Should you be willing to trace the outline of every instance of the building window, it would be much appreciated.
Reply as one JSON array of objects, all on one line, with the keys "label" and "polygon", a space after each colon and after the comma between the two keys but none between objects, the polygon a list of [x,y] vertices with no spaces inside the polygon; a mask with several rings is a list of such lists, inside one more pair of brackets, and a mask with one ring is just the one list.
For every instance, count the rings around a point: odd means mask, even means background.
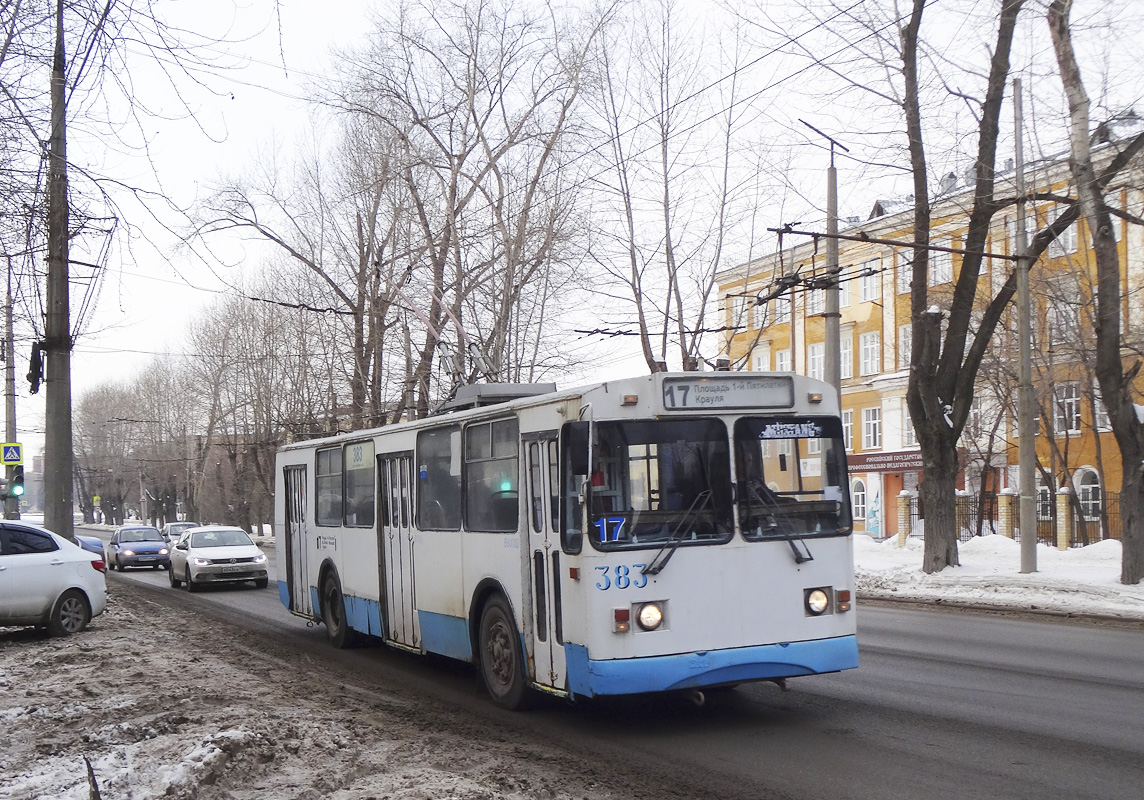
[{"label": "building window", "polygon": [[1091,470],[1085,470],[1080,477],[1078,492],[1079,501],[1084,514],[1087,519],[1094,519],[1100,517],[1102,495],[1097,473]]},{"label": "building window", "polygon": [[851,302],[850,280],[842,279],[840,275],[838,282],[839,302],[839,307],[842,308],[849,307]]},{"label": "building window", "polygon": [[788,295],[778,297],[773,300],[774,306],[774,319],[775,323],[789,323],[791,319],[792,296]]},{"label": "building window", "polygon": [[[1050,243],[1048,249],[1048,255],[1051,257],[1059,257],[1077,252],[1077,227],[1076,222],[1073,222]],[[1049,223],[1051,224],[1056,221],[1063,212],[1061,211],[1054,211],[1050,216]]]},{"label": "building window", "polygon": [[791,353],[790,349],[780,350],[775,352],[775,372],[791,372]]},{"label": "building window", "polygon": [[880,406],[862,409],[863,443],[863,450],[876,449],[881,448],[881,429]]},{"label": "building window", "polygon": [[898,327],[898,369],[902,370],[910,368],[912,340],[912,323]]},{"label": "building window", "polygon": [[906,294],[911,291],[912,269],[912,261],[903,254],[899,253],[895,253],[896,268],[897,274],[897,294]]},{"label": "building window", "polygon": [[[934,286],[952,282],[952,253],[945,251],[936,251],[930,251],[930,285]],[[952,246],[952,239],[940,239],[933,242],[934,246],[948,248]]]},{"label": "building window", "polygon": [[820,380],[824,380],[825,352],[825,343],[815,343],[807,345],[807,362],[808,376],[815,379]]},{"label": "building window", "polygon": [[861,302],[875,302],[881,299],[881,281],[880,264],[878,258],[863,263],[859,287]]},{"label": "building window", "polygon": [[768,341],[760,344],[754,351],[753,355],[752,370],[765,372],[770,370],[770,345]]},{"label": "building window", "polygon": [[1080,310],[1079,305],[1058,298],[1054,298],[1049,301],[1046,318],[1049,340],[1053,345],[1069,341],[1075,341],[1080,332]]},{"label": "building window", "polygon": [[849,451],[853,449],[853,411],[849,409],[842,411],[842,415],[843,437],[845,449]]},{"label": "building window", "polygon": [[907,402],[903,399],[901,408],[902,428],[902,442],[904,447],[913,447],[917,445],[916,434],[913,425]]},{"label": "building window", "polygon": [[1054,401],[1055,410],[1054,419],[1054,425],[1057,433],[1065,433],[1072,434],[1079,433],[1081,428],[1081,395],[1079,385],[1074,382],[1057,386]]},{"label": "building window", "polygon": [[737,328],[746,328],[748,324],[747,307],[747,298],[740,295],[731,297],[732,316],[730,322],[731,326]]},{"label": "building window", "polygon": [[809,455],[817,455],[822,453],[822,438],[811,438],[806,440],[806,453]]},{"label": "building window", "polygon": [[825,307],[825,290],[821,289],[811,289],[806,295],[806,314],[811,315],[824,313]]},{"label": "building window", "polygon": [[753,324],[756,329],[765,329],[769,323],[767,316],[768,305],[765,303],[753,302],[752,309]]},{"label": "building window", "polygon": [[1045,520],[1051,519],[1053,513],[1052,494],[1048,488],[1040,483],[1037,488],[1037,513],[1038,519]]},{"label": "building window", "polygon": [[866,515],[866,487],[864,481],[860,479],[855,479],[851,485],[851,494],[853,518],[856,521],[865,519]]},{"label": "building window", "polygon": [[878,374],[880,370],[881,348],[879,331],[860,334],[860,375],[864,376]]},{"label": "building window", "polygon": [[1106,408],[1103,402],[1101,392],[1098,384],[1094,382],[1093,391],[1093,404],[1094,424],[1097,430],[1106,431],[1111,429],[1110,419]]},{"label": "building window", "polygon": [[851,333],[847,330],[841,334],[840,341],[840,377],[843,379],[849,379],[853,377],[853,341]]}]

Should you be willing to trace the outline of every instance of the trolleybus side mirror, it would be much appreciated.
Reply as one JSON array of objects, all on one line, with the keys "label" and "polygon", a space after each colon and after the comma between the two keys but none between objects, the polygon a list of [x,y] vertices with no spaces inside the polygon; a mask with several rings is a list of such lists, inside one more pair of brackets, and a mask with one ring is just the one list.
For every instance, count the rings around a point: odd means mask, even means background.
[{"label": "trolleybus side mirror", "polygon": [[582,421],[574,421],[568,423],[565,443],[569,467],[573,475],[589,475],[589,457],[590,423]]}]

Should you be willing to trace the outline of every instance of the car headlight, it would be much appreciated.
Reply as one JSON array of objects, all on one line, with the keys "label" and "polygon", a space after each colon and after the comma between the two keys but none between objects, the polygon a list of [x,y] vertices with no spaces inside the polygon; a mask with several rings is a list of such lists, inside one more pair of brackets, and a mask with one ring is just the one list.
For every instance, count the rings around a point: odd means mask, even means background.
[{"label": "car headlight", "polygon": [[818,616],[823,614],[829,609],[829,595],[824,589],[818,588],[807,591],[805,598],[805,604],[807,612],[813,616]]},{"label": "car headlight", "polygon": [[135,555],[134,551],[129,549],[123,549],[121,552],[122,554],[127,556],[131,556]]},{"label": "car headlight", "polygon": [[197,566],[205,566],[209,565],[209,560],[205,558],[197,556],[191,559],[192,563]]},{"label": "car headlight", "polygon": [[268,560],[265,554],[260,553],[253,558],[253,563],[260,563],[258,564],[264,563]]},{"label": "car headlight", "polygon": [[168,554],[169,550],[166,548],[162,548],[158,551],[160,555],[164,554]]},{"label": "car headlight", "polygon": [[637,622],[641,629],[647,631],[653,631],[660,627],[663,621],[663,611],[659,604],[653,602],[643,604],[639,609],[637,615]]}]

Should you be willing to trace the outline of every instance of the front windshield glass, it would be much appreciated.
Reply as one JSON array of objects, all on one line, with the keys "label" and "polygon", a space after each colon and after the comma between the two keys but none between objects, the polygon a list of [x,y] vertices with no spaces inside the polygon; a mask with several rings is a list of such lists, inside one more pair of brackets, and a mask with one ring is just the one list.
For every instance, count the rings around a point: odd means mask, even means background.
[{"label": "front windshield glass", "polygon": [[707,544],[729,540],[733,533],[729,448],[726,427],[721,421],[710,419],[679,419],[597,423],[594,430],[594,447],[587,484],[588,526],[586,533],[596,548],[604,550],[660,547],[666,543]]},{"label": "front windshield glass", "polygon": [[127,542],[163,541],[163,538],[156,528],[134,528],[122,531],[120,537],[120,541]]},{"label": "front windshield glass", "polygon": [[193,533],[190,537],[190,545],[195,548],[252,545],[253,541],[243,530],[213,530]]},{"label": "front windshield glass", "polygon": [[851,531],[851,514],[846,483],[845,453],[840,419],[834,418],[791,418],[758,417],[740,419],[735,426],[737,489],[739,520],[744,537],[754,539],[844,535]]}]

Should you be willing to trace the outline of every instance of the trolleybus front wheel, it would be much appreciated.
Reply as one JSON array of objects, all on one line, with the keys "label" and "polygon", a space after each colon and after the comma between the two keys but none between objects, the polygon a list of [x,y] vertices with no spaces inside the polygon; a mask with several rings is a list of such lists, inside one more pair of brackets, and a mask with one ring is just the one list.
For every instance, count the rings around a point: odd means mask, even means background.
[{"label": "trolleybus front wheel", "polygon": [[353,641],[353,636],[348,624],[340,581],[336,573],[332,571],[323,580],[321,594],[321,610],[323,622],[326,626],[328,640],[337,648],[347,648]]},{"label": "trolleybus front wheel", "polygon": [[479,632],[480,672],[487,691],[496,705],[512,710],[523,708],[527,704],[528,690],[519,635],[512,621],[511,611],[503,597],[494,594],[484,605]]}]

